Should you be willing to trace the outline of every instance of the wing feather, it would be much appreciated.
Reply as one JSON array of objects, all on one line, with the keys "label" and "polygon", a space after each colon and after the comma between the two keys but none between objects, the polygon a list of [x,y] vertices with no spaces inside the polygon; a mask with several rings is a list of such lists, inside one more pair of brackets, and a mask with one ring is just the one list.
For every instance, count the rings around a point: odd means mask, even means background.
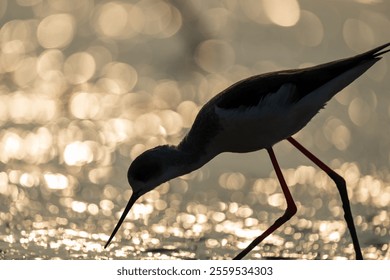
[{"label": "wing feather", "polygon": [[278,71],[259,75],[256,75],[240,81],[234,84],[218,94],[208,102],[221,108],[228,109],[234,109],[242,106],[247,107],[257,106],[264,98],[270,94],[276,93],[285,84],[293,84],[296,88],[295,94],[289,97],[289,102],[294,103],[298,102],[307,95],[332,80],[353,68],[370,61],[377,61],[382,55],[390,50],[380,51],[390,45],[389,43],[356,56],[302,69]]}]

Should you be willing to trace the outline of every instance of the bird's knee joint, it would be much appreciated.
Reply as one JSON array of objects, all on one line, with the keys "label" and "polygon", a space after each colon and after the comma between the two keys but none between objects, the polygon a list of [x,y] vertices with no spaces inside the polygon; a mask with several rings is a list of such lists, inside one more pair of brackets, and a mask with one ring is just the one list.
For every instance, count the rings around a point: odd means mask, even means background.
[{"label": "bird's knee joint", "polygon": [[289,204],[287,208],[284,215],[287,219],[289,219],[294,216],[297,212],[297,208],[295,204]]},{"label": "bird's knee joint", "polygon": [[337,185],[344,185],[344,186],[346,185],[346,181],[345,180],[342,176],[337,173],[333,171],[333,172],[329,174],[329,175],[334,181]]},{"label": "bird's knee joint", "polygon": [[291,217],[295,215],[297,212],[297,208],[295,204],[294,205],[288,208],[287,211],[289,211],[291,216]]}]

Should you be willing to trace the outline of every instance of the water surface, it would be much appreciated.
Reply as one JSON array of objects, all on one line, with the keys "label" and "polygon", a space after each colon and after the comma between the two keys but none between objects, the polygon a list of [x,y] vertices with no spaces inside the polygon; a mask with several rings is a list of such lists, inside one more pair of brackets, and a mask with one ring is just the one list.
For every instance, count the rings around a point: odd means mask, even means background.
[{"label": "water surface", "polygon": [[[102,249],[132,193],[126,179],[127,169],[132,160],[144,150],[162,144],[177,144],[188,130],[201,106],[221,90],[244,77],[274,70],[303,67],[357,54],[386,42],[390,23],[388,16],[390,4],[386,1],[283,1],[214,1],[46,1],[1,1],[0,8],[0,259],[231,259],[282,215],[286,205],[267,154],[263,151],[247,154],[222,154],[199,170],[166,183],[139,199],[108,249]],[[389,172],[390,156],[390,60],[387,56],[329,103],[296,138],[346,179],[358,234],[365,259],[390,259],[390,176]],[[298,214],[258,246],[247,258],[256,259],[354,259],[354,253],[336,187],[326,175],[285,142],[275,145],[275,151],[298,208]]]}]

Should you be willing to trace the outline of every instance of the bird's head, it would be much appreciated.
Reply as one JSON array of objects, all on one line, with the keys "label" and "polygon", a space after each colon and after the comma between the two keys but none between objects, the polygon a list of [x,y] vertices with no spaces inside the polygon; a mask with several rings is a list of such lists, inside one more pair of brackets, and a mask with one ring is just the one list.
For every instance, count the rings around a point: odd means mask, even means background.
[{"label": "bird's head", "polygon": [[130,165],[127,175],[129,184],[133,190],[133,194],[139,197],[155,188],[161,184],[173,178],[178,176],[177,165],[180,165],[179,155],[180,153],[175,146],[162,145],[146,151],[137,157]]},{"label": "bird's head", "polygon": [[161,184],[171,179],[184,174],[188,172],[184,163],[185,159],[185,155],[174,146],[162,145],[146,151],[137,157],[131,164],[128,170],[127,177],[128,175],[128,181],[133,191],[129,201],[115,228],[105,246],[105,249],[107,247],[123,222],[126,216],[138,198],[150,191],[154,189]]}]

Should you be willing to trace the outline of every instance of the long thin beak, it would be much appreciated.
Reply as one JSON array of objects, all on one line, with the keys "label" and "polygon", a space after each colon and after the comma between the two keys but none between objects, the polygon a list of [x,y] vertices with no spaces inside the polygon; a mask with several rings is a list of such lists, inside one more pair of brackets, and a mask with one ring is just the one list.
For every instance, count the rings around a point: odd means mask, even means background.
[{"label": "long thin beak", "polygon": [[106,249],[115,235],[119,229],[121,225],[126,217],[128,213],[136,201],[140,196],[138,194],[134,193],[133,193],[126,207],[119,220],[110,237],[104,247],[104,249]]}]

